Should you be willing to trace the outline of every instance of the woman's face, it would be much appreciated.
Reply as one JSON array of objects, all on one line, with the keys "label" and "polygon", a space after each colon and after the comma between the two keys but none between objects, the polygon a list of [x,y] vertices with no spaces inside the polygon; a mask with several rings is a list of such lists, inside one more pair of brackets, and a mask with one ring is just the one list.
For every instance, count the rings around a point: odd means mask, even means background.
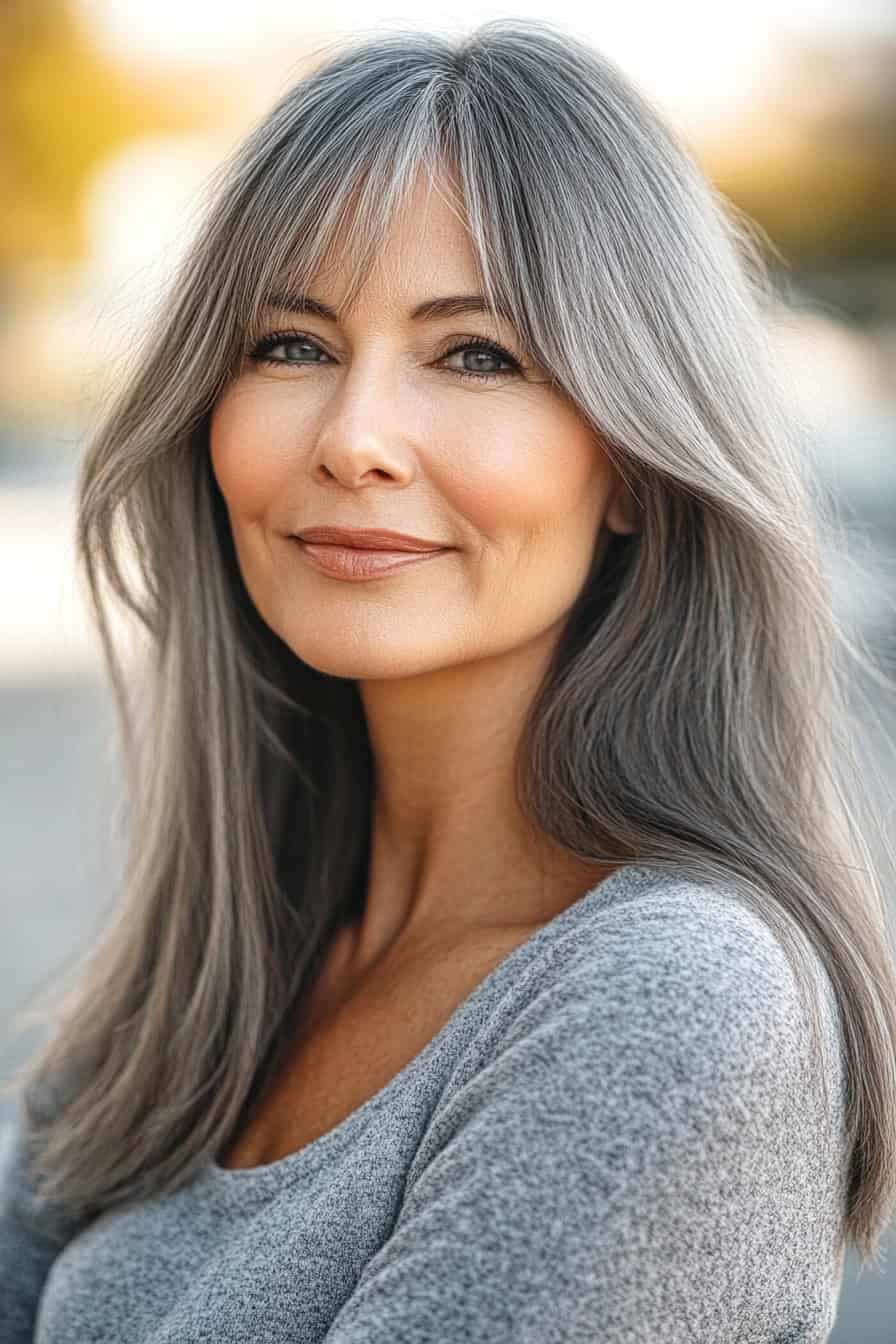
[{"label": "woman's face", "polygon": [[[296,331],[260,356],[250,357],[213,408],[210,426],[210,462],[227,507],[244,584],[263,619],[301,660],[327,674],[362,680],[418,674],[502,654],[535,640],[557,636],[588,572],[596,545],[605,550],[610,530],[633,531],[628,494],[593,433],[540,367],[533,365],[508,322],[475,312],[425,319],[411,314],[425,300],[478,293],[474,256],[462,225],[437,191],[427,195],[422,177],[411,205],[395,226],[384,253],[343,325],[307,311],[270,308],[269,333]],[[437,543],[446,548],[422,560],[359,582],[320,570],[294,535],[316,526],[392,529]],[[310,297],[332,308],[338,304],[345,273],[339,268],[316,286]]]}]

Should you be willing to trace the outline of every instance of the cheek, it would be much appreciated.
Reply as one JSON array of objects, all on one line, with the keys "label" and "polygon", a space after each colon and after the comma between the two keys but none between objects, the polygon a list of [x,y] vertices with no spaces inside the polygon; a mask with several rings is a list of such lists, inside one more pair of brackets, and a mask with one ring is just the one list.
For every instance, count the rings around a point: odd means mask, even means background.
[{"label": "cheek", "polygon": [[270,503],[279,496],[290,465],[289,426],[285,412],[278,415],[276,405],[253,389],[236,385],[219,400],[212,413],[209,429],[209,451],[212,468],[235,528],[263,518]]},{"label": "cheek", "polygon": [[453,466],[452,490],[458,508],[484,537],[494,541],[521,542],[568,526],[572,515],[581,516],[584,528],[592,529],[599,514],[603,495],[600,449],[579,419],[556,413],[512,415],[465,434]]}]

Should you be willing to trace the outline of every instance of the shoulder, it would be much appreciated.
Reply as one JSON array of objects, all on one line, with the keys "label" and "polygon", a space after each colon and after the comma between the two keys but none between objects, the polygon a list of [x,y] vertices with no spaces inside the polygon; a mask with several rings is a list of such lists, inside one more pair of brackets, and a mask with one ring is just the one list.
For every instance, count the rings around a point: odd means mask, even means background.
[{"label": "shoulder", "polygon": [[[659,1087],[738,1087],[743,1093],[785,1085],[796,1090],[808,1081],[810,1025],[797,971],[775,929],[733,890],[657,871],[655,881],[615,887],[612,899],[585,904],[581,919],[568,926],[562,947],[540,967],[532,966],[532,980],[503,1041],[507,1044],[554,1023],[572,1057],[569,1066],[600,1069],[615,1058],[621,1074],[634,1067],[639,1077]],[[838,1043],[833,992],[819,957],[813,953],[808,961],[825,1026],[828,1074],[838,1073]]]},{"label": "shoulder", "polygon": [[[732,997],[739,1002],[773,998],[776,1007],[797,1007],[798,997],[796,973],[783,943],[771,923],[730,886],[711,884],[658,872],[656,882],[586,911],[570,971],[587,982],[590,970],[613,966],[612,984],[622,991],[628,983],[637,988],[639,998],[686,1001],[693,1010],[715,1007]],[[813,971],[817,974],[822,963],[813,955]]]}]

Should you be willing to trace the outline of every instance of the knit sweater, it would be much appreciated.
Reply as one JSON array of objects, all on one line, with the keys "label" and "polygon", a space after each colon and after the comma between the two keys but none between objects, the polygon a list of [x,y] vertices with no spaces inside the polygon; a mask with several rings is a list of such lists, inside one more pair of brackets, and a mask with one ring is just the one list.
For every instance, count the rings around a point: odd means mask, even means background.
[{"label": "knit sweater", "polygon": [[824,1107],[794,975],[776,934],[731,890],[639,864],[622,866],[516,947],[469,993],[434,1037],[384,1087],[328,1132],[284,1158],[253,1168],[229,1169],[205,1159],[175,1191],[111,1210],[79,1227],[35,1195],[24,1159],[22,1120],[7,1129],[0,1165],[0,1339],[6,1344],[238,1344],[810,1344],[826,1340],[833,1325],[845,1259],[840,1240],[845,1201],[844,1077],[836,1000],[819,958],[813,965],[824,1016],[831,1109]]}]

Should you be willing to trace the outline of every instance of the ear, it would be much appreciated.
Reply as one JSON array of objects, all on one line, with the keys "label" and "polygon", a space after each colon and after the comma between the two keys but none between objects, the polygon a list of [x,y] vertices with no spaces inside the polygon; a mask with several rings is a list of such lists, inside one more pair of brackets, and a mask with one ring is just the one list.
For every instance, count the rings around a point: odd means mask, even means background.
[{"label": "ear", "polygon": [[638,505],[633,492],[623,479],[617,475],[616,485],[605,514],[605,523],[611,531],[622,534],[628,534],[640,531],[640,521]]}]

